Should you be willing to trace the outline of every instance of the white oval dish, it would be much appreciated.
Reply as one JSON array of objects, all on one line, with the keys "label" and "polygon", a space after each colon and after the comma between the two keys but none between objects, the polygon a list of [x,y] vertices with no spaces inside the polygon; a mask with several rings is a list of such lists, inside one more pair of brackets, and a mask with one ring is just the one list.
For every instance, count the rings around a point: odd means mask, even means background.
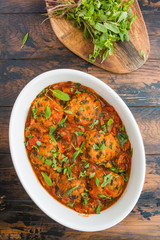
[{"label": "white oval dish", "polygon": [[[67,69],[60,69],[46,72],[36,77],[25,86],[17,98],[12,111],[10,120],[9,131],[9,141],[12,160],[18,176],[24,188],[31,198],[38,206],[45,213],[54,220],[72,229],[83,231],[100,231],[111,227],[123,220],[131,211],[137,202],[143,187],[145,175],[145,153],[142,138],[137,124],[131,112],[121,98],[108,86],[100,80],[93,76],[80,71]],[[125,125],[133,150],[133,154],[130,179],[126,188],[123,194],[117,202],[112,206],[99,214],[94,214],[84,217],[78,213],[66,207],[50,196],[47,192],[41,185],[37,179],[33,171],[27,156],[24,144],[24,130],[27,114],[31,104],[34,99],[39,92],[49,85],[60,82],[63,82],[68,81],[78,82],[93,89],[115,108]]]}]

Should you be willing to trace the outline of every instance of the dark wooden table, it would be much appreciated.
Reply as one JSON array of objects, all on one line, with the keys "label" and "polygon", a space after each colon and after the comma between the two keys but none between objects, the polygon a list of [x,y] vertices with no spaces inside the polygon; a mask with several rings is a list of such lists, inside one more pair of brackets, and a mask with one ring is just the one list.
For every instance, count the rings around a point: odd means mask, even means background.
[{"label": "dark wooden table", "polygon": [[[45,5],[43,0],[29,0],[25,1],[19,0],[0,0],[0,89],[0,239],[64,239],[68,240],[73,239],[90,239],[94,240],[113,239],[124,239],[128,240],[141,239],[160,239],[160,27],[160,2],[157,0],[140,0],[140,4],[149,34],[151,46],[150,58],[144,66],[136,72],[126,75],[118,75],[107,72],[96,67],[84,61],[72,53],[61,44],[57,39],[51,28],[49,21],[41,25],[42,22],[45,18]],[[110,86],[119,94],[129,107],[136,119],[142,134],[145,146],[147,167],[146,172],[146,178],[142,194],[137,204],[131,213],[122,222],[110,229],[101,232],[89,233],[75,231],[65,227],[52,220],[41,211],[32,201],[23,188],[17,176],[13,167],[10,155],[8,141],[8,127],[11,110],[15,100],[21,90],[32,78],[45,71],[59,68],[68,68],[77,69],[94,75],[99,78]],[[24,48],[20,48],[24,35],[29,31],[29,38]]]}]

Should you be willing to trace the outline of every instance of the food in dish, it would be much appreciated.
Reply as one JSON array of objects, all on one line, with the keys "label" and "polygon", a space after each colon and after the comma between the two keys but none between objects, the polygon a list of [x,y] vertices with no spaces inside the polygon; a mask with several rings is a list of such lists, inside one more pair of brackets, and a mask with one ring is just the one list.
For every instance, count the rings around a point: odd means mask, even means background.
[{"label": "food in dish", "polygon": [[119,199],[127,185],[130,173],[132,153],[130,142],[123,123],[115,109],[93,90],[78,83],[70,82],[63,82],[51,85],[41,91],[32,103],[26,120],[25,129],[25,144],[29,160],[37,177],[45,189],[56,199],[60,202],[80,213],[90,214],[95,213],[99,214],[103,210],[111,206]]}]

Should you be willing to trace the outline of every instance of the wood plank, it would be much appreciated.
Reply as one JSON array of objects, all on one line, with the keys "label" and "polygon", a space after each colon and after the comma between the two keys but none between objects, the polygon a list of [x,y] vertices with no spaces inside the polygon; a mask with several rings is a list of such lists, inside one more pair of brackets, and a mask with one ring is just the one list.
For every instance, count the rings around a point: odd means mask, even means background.
[{"label": "wood plank", "polygon": [[[79,60],[79,58],[73,55],[68,62],[67,54],[64,53],[63,49],[59,48],[57,51],[57,55],[55,55],[53,60],[20,60],[0,61],[0,70],[1,74],[0,79],[0,106],[12,106],[15,100],[19,93],[22,89],[30,80],[43,72],[61,67],[66,68],[71,68],[83,71],[93,75],[97,77],[107,84],[117,92],[122,98],[128,106],[160,106],[160,60],[148,60],[146,64],[141,68],[137,71],[131,74],[127,75],[118,75],[107,72],[96,67],[88,63],[83,60]],[[60,59],[60,53],[62,56]]]},{"label": "wood plank", "polygon": [[[146,150],[146,154],[160,154],[160,149],[159,145],[160,141],[160,107],[130,107],[130,109],[134,116],[138,124],[143,138],[144,144]],[[1,107],[0,110],[0,127],[1,131],[0,140],[1,144],[0,145],[0,153],[9,153],[8,138],[8,129],[9,119],[11,111],[11,108]]]},{"label": "wood plank", "polygon": [[0,3],[0,13],[33,13],[31,12],[37,13],[46,12],[45,7],[45,1],[41,0],[26,0],[28,1],[14,0],[7,1],[5,0],[1,0]]},{"label": "wood plank", "polygon": [[[12,0],[8,1],[4,0],[1,0],[0,3],[0,13],[33,13],[31,12],[37,13],[46,12],[45,9],[45,1],[43,0],[29,0],[25,1],[19,0]],[[160,6],[160,5],[159,1],[155,0],[148,1],[144,0],[138,0],[139,4],[142,11],[142,12],[145,11],[158,10],[158,9]]]},{"label": "wood plank", "polygon": [[136,206],[126,219],[119,224],[108,230],[94,233],[81,233],[79,236],[79,232],[66,228],[59,224],[53,221],[48,217],[33,203],[25,192],[18,179],[12,166],[10,155],[1,155],[0,176],[2,177],[0,181],[1,197],[5,192],[5,197],[2,202],[1,207],[2,211],[0,221],[0,233],[3,239],[8,239],[8,235],[12,240],[13,238],[20,239],[31,239],[35,238],[46,239],[53,237],[56,239],[68,239],[66,240],[75,239],[107,239],[118,239],[124,239],[128,240],[141,239],[157,239],[160,234],[159,221],[160,223],[160,214],[159,210],[160,202],[160,189],[159,185],[160,177],[160,155],[155,156],[147,155],[147,169],[145,182],[142,194]]},{"label": "wood plank", "polygon": [[[42,58],[46,58],[53,59],[58,55],[61,59],[65,54],[70,59],[75,55],[61,44],[53,32],[49,20],[41,24],[46,17],[40,14],[0,14],[1,30],[2,34],[0,36],[1,54],[0,59],[11,59]],[[149,35],[151,47],[150,58],[154,58],[159,59],[160,57],[159,53],[157,50],[160,46],[159,16],[159,12],[152,12],[148,14],[148,12],[143,14],[144,16]],[[29,37],[27,42],[23,48],[21,49],[22,40],[24,36],[29,31]],[[63,54],[59,49],[59,48],[63,48]],[[5,30],[7,26],[7,31]],[[78,56],[79,61],[81,61]],[[151,20],[154,19],[154,21]]]}]

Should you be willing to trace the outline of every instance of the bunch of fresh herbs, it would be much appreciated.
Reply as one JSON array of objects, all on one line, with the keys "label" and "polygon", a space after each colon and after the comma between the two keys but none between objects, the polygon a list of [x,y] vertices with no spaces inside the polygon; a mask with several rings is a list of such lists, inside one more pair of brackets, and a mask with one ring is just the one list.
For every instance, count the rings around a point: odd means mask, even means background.
[{"label": "bunch of fresh herbs", "polygon": [[49,0],[48,5],[50,10],[49,13],[49,18],[56,16],[62,16],[66,15],[68,20],[73,20],[74,22],[73,24],[79,29],[83,29],[84,37],[89,38],[94,45],[93,53],[89,54],[89,61],[94,62],[98,56],[102,58],[102,62],[106,59],[107,55],[112,55],[114,50],[113,45],[114,42],[122,41],[126,40],[129,41],[129,37],[128,32],[130,29],[132,22],[135,20],[136,16],[131,16],[131,9],[130,5],[132,4],[134,0],[127,1],[115,0],[79,0],[78,3],[68,0]]}]

